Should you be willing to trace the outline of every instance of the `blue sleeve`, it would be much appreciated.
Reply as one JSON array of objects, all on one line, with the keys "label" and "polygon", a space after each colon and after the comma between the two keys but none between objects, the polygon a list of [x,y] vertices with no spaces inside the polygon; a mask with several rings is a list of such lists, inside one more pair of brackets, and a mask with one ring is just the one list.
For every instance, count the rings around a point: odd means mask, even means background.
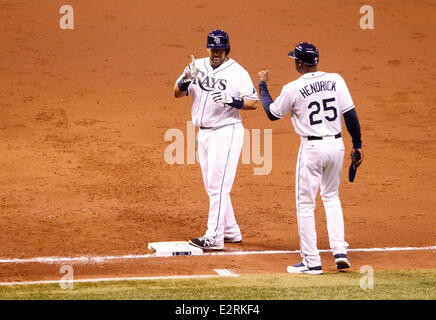
[{"label": "blue sleeve", "polygon": [[353,146],[354,149],[359,149],[362,147],[361,134],[361,130],[360,125],[355,108],[352,108],[352,109],[344,113],[344,118],[347,129],[352,138]]},{"label": "blue sleeve", "polygon": [[266,114],[271,121],[274,121],[280,119],[272,114],[270,111],[270,105],[274,102],[272,98],[269,93],[266,82],[260,81],[259,84],[260,99]]}]

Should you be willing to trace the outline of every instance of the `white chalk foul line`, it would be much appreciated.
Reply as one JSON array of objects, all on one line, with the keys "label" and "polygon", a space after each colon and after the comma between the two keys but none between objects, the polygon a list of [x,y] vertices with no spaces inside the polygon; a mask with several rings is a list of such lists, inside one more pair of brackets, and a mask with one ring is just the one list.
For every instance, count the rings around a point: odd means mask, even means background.
[{"label": "white chalk foul line", "polygon": [[[143,255],[131,255],[109,256],[90,256],[68,257],[39,257],[23,259],[17,258],[8,258],[0,259],[0,264],[11,264],[34,263],[52,264],[55,263],[102,263],[117,260],[131,260],[136,259],[159,258],[164,258],[175,257],[173,256],[157,256],[154,254],[145,254]],[[298,250],[293,251],[283,250],[267,250],[263,251],[229,251],[205,253],[201,256],[215,256],[222,255],[226,256],[237,255],[284,254],[296,254],[301,252]],[[378,252],[401,251],[433,250],[436,250],[436,246],[426,246],[424,247],[395,247],[373,248],[364,248],[348,249],[347,252]],[[331,250],[318,250],[322,253],[331,252]]]},{"label": "white chalk foul line", "polygon": [[131,255],[109,256],[89,256],[67,257],[39,257],[23,259],[16,258],[6,259],[0,259],[0,263],[10,263],[14,264],[27,263],[48,263],[46,264],[55,263],[71,262],[80,263],[98,263],[107,262],[113,260],[123,260],[138,259],[155,258],[159,258],[153,254],[145,254],[143,255]]},{"label": "white chalk foul line", "polygon": [[[76,283],[105,282],[128,281],[160,280],[175,279],[217,278],[218,277],[238,277],[239,275],[228,269],[213,269],[218,275],[196,275],[174,276],[139,277],[102,278],[85,279],[63,280],[30,281],[16,282],[0,282],[0,286],[29,285],[47,284]],[[56,257],[42,257],[30,259],[1,259],[0,263],[21,263],[32,262],[47,263],[70,262],[101,262],[109,260],[132,259],[157,258],[152,254],[148,254],[146,255],[134,255],[90,257],[78,257],[74,258]],[[347,249],[350,252],[382,252],[397,251],[430,250],[436,250],[436,246],[428,246],[424,247],[396,247],[374,248]],[[227,252],[207,253],[204,255],[239,255],[262,254],[292,254],[299,253],[299,250],[292,251],[280,250],[274,251],[241,251]],[[318,250],[321,252],[331,252],[331,250]]]},{"label": "white chalk foul line", "polygon": [[235,274],[231,275],[196,275],[174,276],[166,276],[144,277],[131,277],[109,278],[97,278],[85,279],[63,280],[56,280],[34,281],[12,282],[0,282],[0,286],[28,285],[53,284],[63,284],[88,283],[105,282],[128,281],[133,281],[156,280],[168,280],[173,279],[177,280],[184,279],[210,278],[216,278],[224,276],[239,276]]}]

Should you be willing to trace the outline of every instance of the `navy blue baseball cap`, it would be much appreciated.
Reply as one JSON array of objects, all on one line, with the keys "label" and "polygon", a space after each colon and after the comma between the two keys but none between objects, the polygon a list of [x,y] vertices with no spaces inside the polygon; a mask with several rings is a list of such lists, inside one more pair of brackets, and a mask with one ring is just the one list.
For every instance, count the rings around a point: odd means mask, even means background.
[{"label": "navy blue baseball cap", "polygon": [[218,29],[210,32],[207,37],[207,48],[214,49],[223,49],[230,50],[229,36],[228,35],[225,31]]},{"label": "navy blue baseball cap", "polygon": [[292,58],[301,60],[301,61],[310,66],[314,66],[318,63],[319,59],[319,54],[318,50],[314,45],[309,42],[302,42],[298,43],[294,50],[288,53],[288,56]]}]

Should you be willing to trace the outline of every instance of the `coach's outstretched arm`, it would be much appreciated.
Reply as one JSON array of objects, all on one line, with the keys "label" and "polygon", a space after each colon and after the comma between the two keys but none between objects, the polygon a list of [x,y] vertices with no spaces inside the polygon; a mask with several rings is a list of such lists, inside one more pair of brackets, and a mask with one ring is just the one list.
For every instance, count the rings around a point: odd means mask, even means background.
[{"label": "coach's outstretched arm", "polygon": [[266,114],[271,121],[274,121],[280,119],[272,114],[270,110],[270,105],[274,102],[272,98],[269,93],[267,86],[267,82],[269,79],[268,75],[269,71],[270,70],[263,70],[265,71],[261,71],[258,73],[259,81],[259,88],[260,98],[261,102]]}]

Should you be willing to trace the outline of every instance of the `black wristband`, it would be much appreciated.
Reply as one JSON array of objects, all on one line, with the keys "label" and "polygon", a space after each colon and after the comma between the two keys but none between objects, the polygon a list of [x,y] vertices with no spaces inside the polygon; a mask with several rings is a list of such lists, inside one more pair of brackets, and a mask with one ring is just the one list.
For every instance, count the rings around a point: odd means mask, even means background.
[{"label": "black wristband", "polygon": [[233,102],[228,104],[228,105],[238,109],[241,109],[243,107],[244,103],[244,102],[243,98],[236,98],[232,97]]},{"label": "black wristband", "polygon": [[178,83],[178,88],[182,91],[187,91],[189,86],[191,83],[191,81],[189,81],[185,82],[184,79],[181,79]]}]

